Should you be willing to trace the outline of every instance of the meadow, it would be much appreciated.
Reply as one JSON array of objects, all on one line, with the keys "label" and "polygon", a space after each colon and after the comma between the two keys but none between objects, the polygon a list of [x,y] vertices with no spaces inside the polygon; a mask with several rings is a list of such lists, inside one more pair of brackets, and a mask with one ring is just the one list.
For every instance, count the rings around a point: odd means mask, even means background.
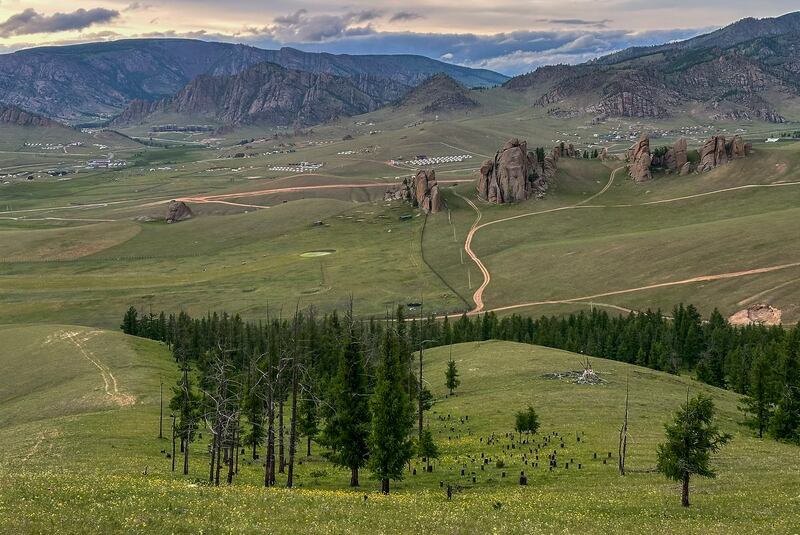
[{"label": "meadow", "polygon": [[[162,345],[116,333],[71,326],[20,326],[0,328],[0,341],[28,365],[10,367],[0,405],[8,418],[3,424],[4,472],[14,475],[0,481],[0,519],[6,532],[44,533],[57,529],[60,533],[157,532],[227,532],[385,533],[393,531],[439,533],[575,533],[626,533],[659,530],[698,533],[762,532],[789,533],[800,530],[800,520],[793,513],[800,498],[794,490],[800,468],[792,446],[757,439],[740,422],[737,395],[687,379],[613,361],[591,359],[604,384],[582,385],[544,375],[581,368],[581,356],[557,350],[504,342],[469,343],[425,351],[425,376],[436,402],[425,418],[441,451],[432,473],[424,473],[421,459],[413,459],[403,481],[394,482],[390,496],[379,495],[377,483],[364,474],[361,489],[348,489],[348,473],[330,466],[315,443],[308,458],[302,438],[295,489],[281,489],[284,475],[278,474],[278,488],[263,489],[263,465],[242,454],[233,487],[207,487],[206,440],[192,444],[190,476],[172,474],[169,439],[158,439],[159,385],[162,380],[166,389],[178,378],[168,349]],[[719,475],[715,480],[693,479],[693,507],[680,508],[679,486],[650,471],[655,463],[655,445],[663,439],[662,424],[688,393],[709,393],[717,405],[721,426],[735,437],[712,462]],[[617,474],[617,449],[626,385],[631,386],[628,475]],[[514,411],[530,405],[538,410],[542,425],[539,434],[511,441]],[[443,372],[451,353],[463,381],[454,396],[447,396]],[[107,373],[112,373],[119,391],[106,392]],[[558,468],[549,469],[545,454],[556,451]],[[452,501],[447,501],[444,484],[455,488]],[[525,487],[518,483],[522,470],[529,480]],[[163,426],[168,437],[170,421],[167,416]],[[40,350],[52,344],[57,353]],[[47,405],[40,396],[47,390]]]},{"label": "meadow", "polygon": [[[502,342],[465,343],[451,348],[463,381],[455,396],[446,396],[443,379],[450,348],[427,350],[425,376],[436,401],[426,420],[442,453],[430,475],[417,458],[388,498],[377,494],[377,483],[364,476],[361,490],[347,489],[348,474],[327,464],[318,445],[297,467],[297,489],[263,489],[263,465],[243,455],[234,487],[207,487],[207,440],[192,445],[189,477],[170,472],[169,440],[157,438],[160,384],[168,397],[178,373],[166,346],[118,333],[120,316],[131,304],[143,311],[187,312],[198,317],[217,309],[256,319],[313,305],[324,312],[344,308],[352,298],[359,317],[381,316],[401,305],[424,303],[424,313],[460,314],[471,310],[483,276],[464,250],[466,235],[481,217],[471,247],[493,276],[483,295],[486,310],[556,315],[598,305],[620,312],[693,303],[706,315],[715,307],[727,315],[752,303],[767,302],[782,309],[786,324],[798,321],[800,160],[797,143],[760,144],[776,126],[747,122],[704,125],[686,116],[658,122],[623,119],[597,125],[551,117],[516,94],[478,94],[485,107],[474,112],[434,118],[385,110],[296,133],[250,128],[213,136],[165,134],[169,148],[145,145],[125,136],[148,136],[143,128],[117,133],[9,128],[0,133],[0,174],[16,175],[0,186],[0,355],[8,370],[0,380],[0,445],[4,450],[0,483],[0,531],[13,533],[208,532],[342,533],[429,532],[468,533],[799,532],[796,447],[758,439],[741,424],[738,395],[676,376],[611,361],[591,360],[606,383],[587,387],[543,375],[580,368],[583,355]],[[660,176],[646,184],[631,183],[618,160],[561,160],[557,178],[545,198],[508,206],[490,206],[475,199],[473,182],[478,166],[511,136],[527,139],[531,147],[573,142],[580,148],[605,147],[619,156],[639,131],[658,130],[654,146],[669,143],[685,127],[693,127],[692,147],[712,132],[742,132],[756,144],[754,155],[700,176]],[[688,391],[709,393],[717,403],[722,426],[735,437],[714,462],[719,478],[693,481],[693,508],[681,509],[677,485],[652,472],[664,422]],[[383,193],[413,172],[403,161],[419,156],[469,154],[473,158],[436,168],[448,210],[425,218],[406,204],[383,202]],[[529,445],[510,441],[514,412],[531,404],[541,414],[540,456],[554,444],[560,465],[551,472]],[[617,440],[627,382],[632,395],[628,476],[616,473]],[[169,225],[163,221],[168,201],[183,198],[195,213],[192,219]],[[114,170],[86,170],[86,160],[112,155],[129,163]],[[79,141],[84,145],[57,154],[25,143]],[[270,171],[302,162],[325,164],[315,172]],[[46,170],[65,167],[76,171],[63,179],[48,176]],[[456,488],[452,502],[445,498],[446,483]],[[733,277],[691,281],[729,272]],[[529,485],[518,485],[523,470]]]}]

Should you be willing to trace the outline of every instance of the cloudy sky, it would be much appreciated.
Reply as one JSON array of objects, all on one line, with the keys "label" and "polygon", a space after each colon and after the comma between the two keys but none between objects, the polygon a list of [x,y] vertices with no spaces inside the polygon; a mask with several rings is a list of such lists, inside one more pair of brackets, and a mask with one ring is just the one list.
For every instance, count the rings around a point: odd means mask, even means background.
[{"label": "cloudy sky", "polygon": [[413,0],[291,0],[144,0],[140,1],[0,0],[0,53],[43,44],[63,44],[134,37],[188,37],[244,43],[266,48],[291,46],[305,50],[341,53],[414,53],[473,67],[485,67],[508,74],[527,72],[542,64],[580,62],[633,45],[645,45],[683,39],[718,28],[744,17],[771,17],[800,9],[799,0]]}]

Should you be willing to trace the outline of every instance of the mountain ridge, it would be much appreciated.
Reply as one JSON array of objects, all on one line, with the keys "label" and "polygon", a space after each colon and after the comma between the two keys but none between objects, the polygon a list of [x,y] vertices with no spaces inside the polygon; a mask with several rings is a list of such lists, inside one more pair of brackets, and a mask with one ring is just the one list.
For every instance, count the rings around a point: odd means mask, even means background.
[{"label": "mountain ridge", "polygon": [[370,112],[396,98],[404,89],[404,85],[364,76],[354,79],[323,73],[314,73],[286,68],[265,61],[236,74],[217,76],[199,75],[173,96],[155,101],[134,100],[122,113],[111,122],[112,126],[125,126],[146,120],[157,113],[173,113],[195,117],[202,116],[213,120],[224,126],[237,126],[257,123],[278,126],[310,126],[340,117]]},{"label": "mountain ridge", "polygon": [[185,39],[124,39],[115,41],[54,47],[31,48],[0,56],[0,101],[62,122],[73,123],[105,121],[118,114],[134,100],[158,100],[174,95],[199,75],[223,76],[238,73],[258,63],[271,62],[292,69],[350,77],[356,79],[366,77],[382,78],[409,88],[438,72],[445,72],[470,85],[498,86],[509,78],[491,71],[472,69],[442,62],[422,56],[406,55],[377,55],[355,56],[304,52],[290,48],[267,50],[246,45]]},{"label": "mountain ridge", "polygon": [[513,78],[504,84],[505,89],[533,93],[534,105],[548,108],[548,113],[562,116],[593,115],[596,121],[611,117],[664,118],[697,106],[701,115],[713,120],[761,120],[780,124],[791,120],[780,110],[800,107],[800,47],[800,12],[772,19],[744,19],[722,29],[684,41],[649,47],[632,48],[574,66],[561,65],[544,67]]}]

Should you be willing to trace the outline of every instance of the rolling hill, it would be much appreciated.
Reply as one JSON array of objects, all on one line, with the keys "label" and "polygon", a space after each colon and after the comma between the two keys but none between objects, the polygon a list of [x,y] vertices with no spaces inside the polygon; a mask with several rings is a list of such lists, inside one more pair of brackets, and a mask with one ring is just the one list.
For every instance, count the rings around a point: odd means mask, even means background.
[{"label": "rolling hill", "polygon": [[[557,530],[590,533],[623,533],[679,529],[686,534],[743,532],[786,533],[798,530],[792,489],[799,467],[793,446],[758,439],[738,423],[737,396],[687,379],[617,362],[593,359],[593,366],[605,383],[586,386],[547,376],[579,368],[582,357],[568,352],[505,342],[468,343],[425,351],[426,372],[436,401],[427,421],[441,452],[432,474],[408,472],[391,497],[380,497],[367,477],[361,489],[346,490],[347,473],[329,466],[317,445],[296,469],[297,489],[263,488],[263,466],[243,457],[234,487],[213,488],[198,483],[208,476],[204,439],[192,445],[190,476],[170,472],[169,439],[158,440],[158,382],[169,385],[177,378],[167,349],[156,343],[75,326],[0,327],[0,340],[29,366],[11,366],[3,381],[14,386],[0,402],[3,414],[14,414],[0,441],[5,453],[1,466],[14,469],[15,477],[0,481],[0,519],[5,529],[20,532],[42,531],[56,519],[61,533],[94,533],[116,531],[188,532],[203,529],[219,530],[323,533],[345,529],[353,533],[389,532],[412,515],[419,529],[431,533],[483,533],[488,525],[507,533],[545,533]],[[654,465],[656,444],[663,439],[662,421],[685,399],[687,390],[710,394],[718,408],[721,427],[735,437],[712,461],[720,476],[714,480],[693,479],[694,507],[688,511],[679,506],[677,486],[648,470]],[[560,460],[555,470],[522,462],[522,450],[507,449],[504,434],[512,431],[514,411],[532,404],[541,416],[542,428],[534,440],[566,443],[557,450]],[[628,476],[616,472],[617,439],[627,383],[631,391]],[[105,402],[104,378],[110,372],[137,402],[126,405]],[[444,369],[451,354],[463,380],[455,395],[447,398],[443,383]],[[97,395],[101,404],[78,411],[40,411],[37,398],[46,390],[54,407],[74,407]],[[58,365],[38,348],[59,343]],[[446,500],[440,480],[456,486],[452,503]],[[45,373],[33,382],[27,370],[32,361]],[[61,335],[73,332],[79,335],[83,348]],[[230,514],[206,514],[211,502]],[[522,488],[517,481],[520,470],[528,475],[528,485]],[[320,507],[327,511],[324,524],[315,519]],[[480,468],[481,456],[492,456],[492,462]],[[423,463],[415,458],[411,468],[420,469]],[[163,428],[169,437],[169,418]]]}]

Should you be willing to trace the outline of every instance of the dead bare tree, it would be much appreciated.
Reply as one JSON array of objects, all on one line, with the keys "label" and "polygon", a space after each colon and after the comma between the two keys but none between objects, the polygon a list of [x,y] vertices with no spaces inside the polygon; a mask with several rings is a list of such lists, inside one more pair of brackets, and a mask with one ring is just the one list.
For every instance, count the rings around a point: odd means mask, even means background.
[{"label": "dead bare tree", "polygon": [[297,408],[298,386],[298,364],[300,348],[300,344],[298,338],[299,334],[300,322],[299,311],[296,310],[293,322],[293,344],[291,359],[292,381],[292,397],[289,444],[289,459],[287,481],[287,488],[292,488],[294,477],[294,466],[297,438]]},{"label": "dead bare tree", "polygon": [[628,425],[629,403],[629,378],[626,382],[626,392],[623,423],[620,430],[618,455],[619,461],[619,471],[621,475],[625,475],[625,466],[627,447]]},{"label": "dead bare tree", "polygon": [[233,468],[234,450],[238,445],[238,438],[241,415],[241,386],[236,377],[232,377],[232,367],[228,357],[229,351],[220,346],[210,357],[210,372],[208,376],[209,382],[215,387],[210,391],[202,391],[214,406],[206,413],[205,417],[212,434],[210,457],[209,481],[218,487],[220,481],[223,461],[227,466],[228,470],[226,479],[228,484],[232,484],[233,478]]}]

